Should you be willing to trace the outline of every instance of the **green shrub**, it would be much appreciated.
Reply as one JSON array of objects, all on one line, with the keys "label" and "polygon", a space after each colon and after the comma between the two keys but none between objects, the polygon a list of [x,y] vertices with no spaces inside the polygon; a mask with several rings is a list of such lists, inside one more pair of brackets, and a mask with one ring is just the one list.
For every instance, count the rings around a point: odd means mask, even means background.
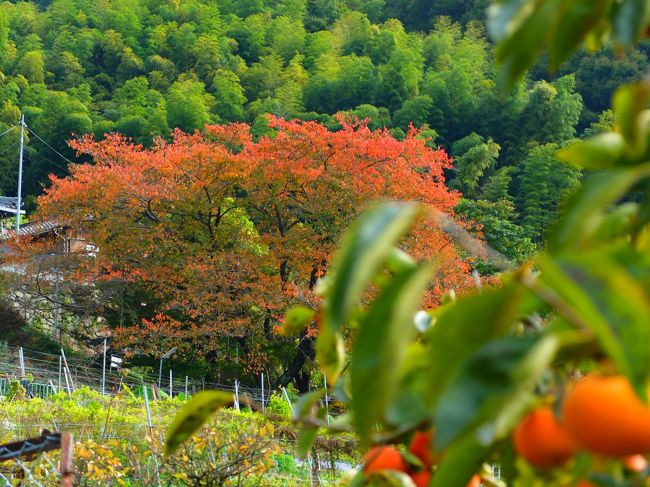
[{"label": "green shrub", "polygon": [[283,474],[290,475],[299,475],[300,472],[294,458],[290,454],[281,453],[272,457],[276,464],[278,471]]},{"label": "green shrub", "polygon": [[267,412],[281,417],[290,418],[292,415],[292,409],[283,397],[279,394],[273,393],[270,397],[266,409]]}]

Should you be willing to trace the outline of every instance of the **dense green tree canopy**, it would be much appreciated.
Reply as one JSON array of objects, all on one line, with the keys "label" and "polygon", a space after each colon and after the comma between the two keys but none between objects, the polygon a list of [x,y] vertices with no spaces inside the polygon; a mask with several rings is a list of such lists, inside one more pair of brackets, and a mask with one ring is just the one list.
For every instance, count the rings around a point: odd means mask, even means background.
[{"label": "dense green tree canopy", "polygon": [[[647,45],[643,44],[623,57],[609,47],[592,56],[579,51],[556,75],[549,75],[543,61],[505,96],[492,61],[495,52],[482,24],[487,1],[353,0],[230,0],[217,3],[200,0],[178,2],[57,0],[34,2],[6,2],[0,6],[0,122],[8,128],[23,111],[29,124],[45,141],[31,138],[26,161],[26,188],[31,194],[39,193],[50,172],[64,174],[67,159],[75,160],[66,140],[90,131],[100,138],[111,132],[120,132],[147,146],[158,136],[167,137],[174,128],[192,132],[208,122],[244,121],[252,124],[254,135],[269,133],[265,114],[322,122],[332,130],[341,129],[335,114],[369,120],[371,128],[388,128],[395,137],[403,137],[411,126],[424,129],[431,145],[439,144],[456,156],[456,169],[448,174],[453,186],[471,199],[496,202],[504,198],[517,206],[507,217],[514,224],[527,224],[536,243],[548,222],[526,192],[541,194],[532,184],[531,161],[539,159],[539,146],[565,143],[596,124],[615,86],[641,77],[647,69]],[[15,131],[0,141],[0,160],[10,173],[16,165]],[[15,176],[10,174],[0,180],[0,194],[15,194]]]}]

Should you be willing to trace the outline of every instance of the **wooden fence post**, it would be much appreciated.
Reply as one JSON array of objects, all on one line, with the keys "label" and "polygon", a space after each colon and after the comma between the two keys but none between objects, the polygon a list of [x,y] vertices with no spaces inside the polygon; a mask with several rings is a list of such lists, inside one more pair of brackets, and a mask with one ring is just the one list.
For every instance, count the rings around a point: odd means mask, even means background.
[{"label": "wooden fence post", "polygon": [[74,477],[73,451],[74,447],[73,438],[72,434],[68,432],[61,432],[61,459],[60,463],[61,483],[61,487],[73,487]]}]

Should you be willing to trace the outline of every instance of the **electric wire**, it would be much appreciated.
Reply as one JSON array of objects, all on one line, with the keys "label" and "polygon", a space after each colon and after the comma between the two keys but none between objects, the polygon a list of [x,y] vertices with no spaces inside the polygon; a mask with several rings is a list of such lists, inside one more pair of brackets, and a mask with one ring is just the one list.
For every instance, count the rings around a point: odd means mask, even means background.
[{"label": "electric wire", "polygon": [[16,126],[11,126],[11,127],[2,133],[0,133],[0,137],[1,137],[5,135],[11,131],[12,130],[16,128]]},{"label": "electric wire", "polygon": [[59,156],[63,159],[70,164],[73,164],[73,162],[58,151],[49,144],[44,140],[30,128],[31,127],[26,126],[27,130],[39,140],[48,147]]}]

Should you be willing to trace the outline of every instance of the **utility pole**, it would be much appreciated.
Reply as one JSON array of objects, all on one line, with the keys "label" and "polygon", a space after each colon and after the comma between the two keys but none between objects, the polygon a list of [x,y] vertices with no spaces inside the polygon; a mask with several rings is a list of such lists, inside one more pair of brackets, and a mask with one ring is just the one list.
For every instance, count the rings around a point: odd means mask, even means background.
[{"label": "utility pole", "polygon": [[18,184],[17,193],[16,216],[16,233],[17,235],[20,229],[21,213],[21,203],[22,183],[23,163],[24,141],[24,131],[25,125],[24,118],[24,114],[21,114],[20,127],[21,127],[20,140],[19,165]]}]

